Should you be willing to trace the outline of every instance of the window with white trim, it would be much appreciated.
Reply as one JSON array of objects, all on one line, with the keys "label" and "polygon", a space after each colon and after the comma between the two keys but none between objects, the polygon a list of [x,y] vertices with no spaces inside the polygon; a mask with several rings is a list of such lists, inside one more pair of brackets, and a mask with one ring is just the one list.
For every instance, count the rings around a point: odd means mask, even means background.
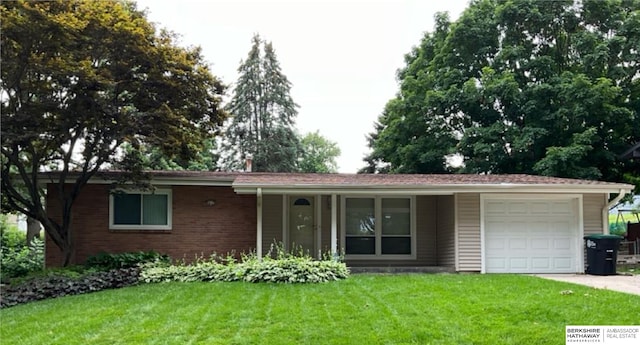
[{"label": "window with white trim", "polygon": [[110,207],[109,211],[110,221],[110,229],[170,230],[172,225],[171,222],[172,197],[171,190],[164,189],[151,192],[129,192],[121,191],[115,192],[110,195]]},{"label": "window with white trim", "polygon": [[415,238],[413,228],[412,197],[345,197],[343,205],[344,223],[345,254],[357,256],[401,256],[405,257],[413,255]]}]

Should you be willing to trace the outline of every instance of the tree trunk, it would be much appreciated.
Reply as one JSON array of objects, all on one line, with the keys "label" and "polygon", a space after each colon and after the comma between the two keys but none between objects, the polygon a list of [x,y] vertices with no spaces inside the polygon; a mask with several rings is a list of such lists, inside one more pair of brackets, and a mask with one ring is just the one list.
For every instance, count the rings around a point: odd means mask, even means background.
[{"label": "tree trunk", "polygon": [[71,247],[65,246],[66,247],[62,249],[63,253],[63,260],[62,267],[68,267],[71,261],[71,258],[73,251]]},{"label": "tree trunk", "polygon": [[26,242],[29,246],[31,244],[34,238],[39,237],[39,234],[41,230],[41,226],[40,222],[35,219],[31,217],[27,217],[27,225]]}]

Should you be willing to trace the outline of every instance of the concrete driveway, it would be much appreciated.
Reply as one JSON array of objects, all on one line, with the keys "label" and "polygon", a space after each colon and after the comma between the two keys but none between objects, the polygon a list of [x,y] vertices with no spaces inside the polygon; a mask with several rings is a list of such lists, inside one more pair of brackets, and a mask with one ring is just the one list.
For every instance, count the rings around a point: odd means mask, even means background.
[{"label": "concrete driveway", "polygon": [[605,289],[633,294],[640,295],[640,275],[619,275],[603,276],[580,274],[535,274],[534,276],[553,280],[579,284],[601,289]]}]

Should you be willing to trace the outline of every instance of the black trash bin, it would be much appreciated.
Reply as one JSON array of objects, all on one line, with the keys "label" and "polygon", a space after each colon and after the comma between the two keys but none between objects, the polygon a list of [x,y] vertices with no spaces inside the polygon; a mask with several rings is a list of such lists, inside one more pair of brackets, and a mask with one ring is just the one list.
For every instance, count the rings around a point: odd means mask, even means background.
[{"label": "black trash bin", "polygon": [[614,235],[596,234],[592,235],[584,236],[587,254],[587,266],[586,273],[593,275],[615,275],[616,271],[617,251],[622,237]]}]

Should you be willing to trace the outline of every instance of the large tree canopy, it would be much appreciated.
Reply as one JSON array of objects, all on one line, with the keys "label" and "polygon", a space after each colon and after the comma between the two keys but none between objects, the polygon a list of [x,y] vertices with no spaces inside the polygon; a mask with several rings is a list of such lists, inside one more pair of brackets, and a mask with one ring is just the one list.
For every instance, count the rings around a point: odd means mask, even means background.
[{"label": "large tree canopy", "polygon": [[248,155],[253,157],[253,171],[289,172],[298,170],[296,165],[300,149],[300,141],[294,130],[297,113],[297,107],[290,95],[291,83],[282,72],[272,44],[261,39],[258,34],[252,39],[252,47],[247,57],[238,68],[239,76],[228,109],[232,116],[226,134],[221,153],[223,167],[228,170],[241,170]]},{"label": "large tree canopy", "polygon": [[[626,172],[639,175],[640,162],[617,157],[640,139],[640,0],[537,1],[533,0],[478,0],[472,2],[457,21],[451,23],[446,14],[438,14],[434,31],[425,35],[420,44],[406,56],[406,66],[397,73],[401,88],[396,97],[388,102],[368,140],[373,151],[365,160],[368,165],[363,171],[427,173],[456,172],[483,173],[528,173],[590,179],[621,180]],[[463,165],[457,169],[450,164],[461,157]]]},{"label": "large tree canopy", "polygon": [[[172,34],[164,31],[158,33],[132,1],[59,0],[55,1],[4,1],[0,4],[2,18],[1,93],[2,191],[10,207],[40,221],[50,237],[65,254],[65,265],[69,260],[73,249],[70,211],[83,185],[101,168],[136,161],[124,159],[122,145],[128,143],[134,152],[140,146],[159,148],[168,157],[179,157],[188,161],[199,151],[205,138],[209,137],[224,120],[224,114],[219,108],[223,87],[208,69],[198,48],[183,49],[177,45]],[[50,218],[45,212],[38,183],[38,173],[47,167],[59,170],[52,181],[58,184],[55,196],[62,206],[62,214]]]}]

